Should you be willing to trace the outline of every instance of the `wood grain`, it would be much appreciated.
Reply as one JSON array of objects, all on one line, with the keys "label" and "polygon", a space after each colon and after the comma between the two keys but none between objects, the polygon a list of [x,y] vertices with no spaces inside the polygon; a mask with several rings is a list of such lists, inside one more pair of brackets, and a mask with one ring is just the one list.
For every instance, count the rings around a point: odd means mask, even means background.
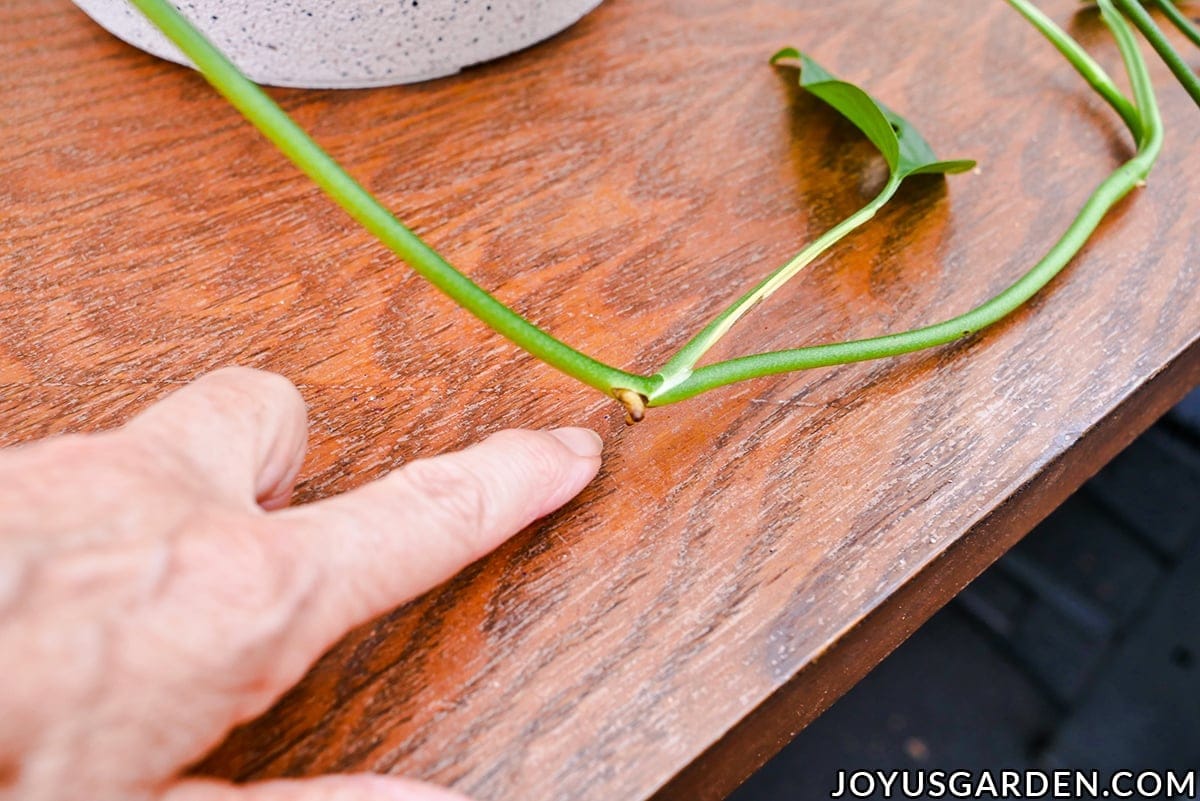
[{"label": "wood grain", "polygon": [[[359,769],[398,772],[451,785],[482,800],[719,798],[820,711],[1200,378],[1200,190],[1197,110],[1156,64],[1170,137],[1152,183],[1123,204],[1076,263],[1015,318],[967,342],[920,355],[755,381],[650,413],[645,423],[626,429],[618,406],[520,354],[428,287],[328,204],[194,75],[116,43],[64,0],[8,0],[0,9],[0,443],[117,424],[175,385],[231,362],[277,370],[299,384],[310,406],[313,445],[302,479],[302,502],[359,485],[414,457],[458,447],[505,426],[593,425],[609,443],[603,474],[579,499],[436,591],[348,635],[269,713],[237,731],[198,769],[241,779]],[[883,177],[880,163],[852,130],[764,62],[779,46],[796,44],[913,119],[942,156],[979,158],[978,173],[914,183],[892,207],[748,320],[715,357],[907,328],[962,311],[1011,281],[1057,237],[1087,193],[1130,150],[1115,118],[1002,2],[610,0],[553,41],[463,75],[418,86],[355,92],[276,92],[285,107],[406,221],[486,287],[568,341],[612,363],[650,372],[726,301],[867,198]],[[1112,66],[1117,53],[1103,30],[1069,0],[1043,4]]]}]

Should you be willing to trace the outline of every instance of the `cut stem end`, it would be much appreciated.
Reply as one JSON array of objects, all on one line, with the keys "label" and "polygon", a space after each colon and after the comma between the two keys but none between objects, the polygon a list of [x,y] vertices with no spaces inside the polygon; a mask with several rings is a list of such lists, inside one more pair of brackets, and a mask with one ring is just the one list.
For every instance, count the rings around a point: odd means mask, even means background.
[{"label": "cut stem end", "polygon": [[648,400],[646,396],[629,389],[618,388],[613,390],[613,395],[625,409],[625,419],[627,424],[631,425],[641,422],[644,418]]}]

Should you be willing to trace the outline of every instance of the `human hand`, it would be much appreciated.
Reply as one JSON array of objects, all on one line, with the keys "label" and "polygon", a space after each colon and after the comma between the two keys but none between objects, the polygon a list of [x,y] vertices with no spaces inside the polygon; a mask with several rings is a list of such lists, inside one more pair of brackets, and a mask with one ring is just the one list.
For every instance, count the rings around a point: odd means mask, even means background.
[{"label": "human hand", "polygon": [[412,462],[377,482],[314,504],[286,508],[306,445],[304,405],[295,387],[275,374],[231,368],[211,374],[165,398],[119,429],[98,434],[66,436],[0,451],[0,664],[0,799],[37,801],[449,801],[460,797],[445,790],[397,778],[359,775],[236,786],[178,775],[237,724],[263,712],[345,631],[427,590],[578,493],[599,469],[600,439],[585,429],[501,432],[462,452]]}]

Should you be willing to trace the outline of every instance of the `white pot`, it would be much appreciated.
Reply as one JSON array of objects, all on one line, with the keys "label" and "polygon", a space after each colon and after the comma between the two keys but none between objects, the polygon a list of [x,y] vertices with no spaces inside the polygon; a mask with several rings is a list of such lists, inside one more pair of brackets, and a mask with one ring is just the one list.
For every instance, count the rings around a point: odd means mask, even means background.
[{"label": "white pot", "polygon": [[[462,68],[519,50],[565,29],[599,4],[599,0],[173,0],[175,5],[254,81],[271,85],[316,88],[352,88],[413,82],[455,73]],[[153,54],[182,64],[188,63],[181,53],[125,0],[73,0],[86,14],[119,38]]]}]

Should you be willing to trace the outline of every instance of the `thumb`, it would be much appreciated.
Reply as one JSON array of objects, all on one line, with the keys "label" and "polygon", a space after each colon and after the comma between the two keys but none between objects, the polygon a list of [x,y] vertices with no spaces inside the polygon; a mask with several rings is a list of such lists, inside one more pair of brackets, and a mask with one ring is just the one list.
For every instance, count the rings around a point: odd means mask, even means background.
[{"label": "thumb", "polygon": [[373,774],[326,776],[300,780],[280,780],[241,785],[205,780],[189,780],[177,783],[159,801],[470,801],[463,796],[443,788],[403,778]]}]

